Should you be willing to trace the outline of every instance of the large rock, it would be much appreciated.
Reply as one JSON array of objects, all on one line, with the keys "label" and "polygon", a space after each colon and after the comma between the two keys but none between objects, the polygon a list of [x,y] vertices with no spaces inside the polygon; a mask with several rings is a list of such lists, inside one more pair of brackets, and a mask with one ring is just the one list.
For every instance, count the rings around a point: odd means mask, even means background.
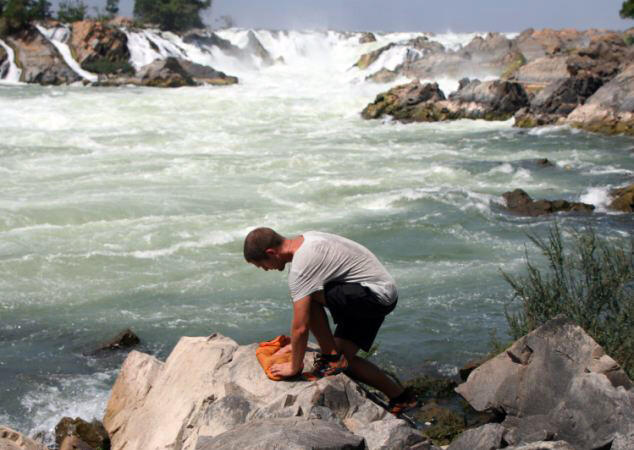
[{"label": "large rock", "polygon": [[517,45],[519,49],[529,61],[550,55],[562,54],[575,49],[586,47],[592,37],[603,34],[608,32],[596,30],[580,31],[573,29],[567,29],[557,30],[549,29],[535,30],[531,28],[524,31],[515,39]]},{"label": "large rock", "polygon": [[211,67],[199,64],[186,60],[179,60],[180,64],[187,73],[198,83],[214,85],[229,85],[238,83],[238,78],[233,76],[228,76],[223,72],[216,70]]},{"label": "large rock", "polygon": [[464,119],[506,120],[512,117],[515,112],[528,104],[528,98],[520,84],[500,80],[481,82],[477,80],[461,82],[461,88],[446,99],[436,83],[429,83],[422,85],[417,81],[396,87],[383,94],[379,94],[373,103],[368,105],[362,112],[362,116],[367,119],[375,119],[387,114],[395,119],[404,122],[429,122]]},{"label": "large rock", "polygon": [[[256,345],[240,346],[233,340],[219,335],[213,335],[207,338],[182,337],[164,364],[139,352],[133,352],[128,356],[114,385],[112,395],[107,406],[104,424],[111,437],[113,450],[135,449],[175,448],[186,450],[207,446],[212,442],[229,442],[244,434],[240,431],[257,429],[259,423],[267,424],[298,421],[310,421],[322,429],[336,430],[340,436],[356,435],[354,442],[360,442],[364,437],[369,448],[381,448],[385,430],[392,430],[387,438],[409,443],[422,440],[420,433],[388,413],[384,409],[368,399],[362,388],[343,374],[313,382],[295,381],[274,382],[267,378],[255,357]],[[297,426],[309,432],[313,425],[301,423]],[[308,355],[304,365],[311,364]],[[382,421],[381,425],[371,425],[377,421]],[[284,426],[280,433],[288,433]]]},{"label": "large rock", "polygon": [[64,441],[69,437],[74,437],[93,448],[107,448],[110,443],[108,435],[102,423],[96,420],[88,422],[78,417],[74,419],[67,417],[63,417],[55,428],[55,440],[57,445],[61,446]]},{"label": "large rock", "polygon": [[17,62],[22,69],[20,81],[31,83],[38,83],[44,85],[57,85],[73,83],[83,79],[76,73],[65,63],[63,58],[52,44],[34,27],[29,27],[7,38],[7,42],[15,49]]},{"label": "large rock", "polygon": [[480,427],[468,430],[464,432],[450,444],[447,450],[494,450],[503,447],[503,436],[506,430],[501,424],[487,424]]},{"label": "large rock", "polygon": [[578,326],[561,317],[550,321],[517,341],[506,351],[474,370],[466,381],[455,389],[477,410],[495,410],[507,414],[503,426],[516,435],[513,440],[518,443],[557,439],[565,441],[578,450],[605,448],[620,435],[627,436],[634,428],[634,394],[631,381],[614,360],[604,353],[603,349]]},{"label": "large rock", "polygon": [[442,53],[445,49],[443,45],[435,41],[431,41],[427,36],[418,36],[418,37],[403,41],[394,43],[390,43],[376,50],[363,54],[354,65],[360,69],[365,69],[378,60],[383,53],[394,48],[406,48],[404,64],[421,59],[437,53]]},{"label": "large rock", "polygon": [[623,212],[634,212],[634,184],[630,184],[630,185],[611,191],[611,195],[613,199],[609,206],[611,209]]},{"label": "large rock", "polygon": [[401,70],[402,74],[410,78],[427,79],[436,79],[442,77],[461,78],[469,76],[474,77],[501,76],[512,62],[517,59],[518,52],[513,42],[499,33],[490,33],[483,37],[475,37],[467,46],[455,51],[436,51],[430,53],[423,58],[405,62]]},{"label": "large rock", "polygon": [[568,60],[567,56],[561,55],[552,57],[544,57],[536,59],[521,66],[508,78],[523,85],[527,91],[532,93],[538,92],[545,87],[550,84],[556,83],[569,77],[567,62]]},{"label": "large rock", "polygon": [[169,87],[196,86],[203,84],[220,85],[229,85],[238,83],[238,78],[227,75],[210,67],[194,63],[190,61],[172,57],[161,60],[157,60],[141,68],[135,76],[122,76],[110,77],[99,81],[94,85],[101,86],[109,86],[132,85],[155,87]]},{"label": "large rock", "polygon": [[429,102],[446,99],[444,95],[437,83],[430,83],[422,84],[418,81],[414,81],[408,84],[397,86],[384,93],[379,94],[373,103],[368,105],[362,112],[362,117],[366,119],[374,119],[379,118],[385,115],[389,115],[398,120],[405,121],[416,121],[419,116],[419,112],[424,110]]},{"label": "large rock", "polygon": [[377,40],[375,36],[372,32],[363,32],[359,38],[359,44],[363,44],[375,42]]},{"label": "large rock", "polygon": [[253,31],[249,30],[247,34],[247,42],[243,50],[248,54],[255,55],[261,60],[263,65],[267,66],[271,65],[275,62],[270,54],[262,44]]},{"label": "large rock", "polygon": [[248,449],[259,450],[278,449],[301,450],[305,449],[326,450],[362,450],[366,448],[362,437],[356,436],[333,423],[318,419],[289,418],[273,419],[262,421],[255,421],[244,424],[214,437],[203,437],[198,440],[195,450],[239,450]]},{"label": "large rock", "polygon": [[579,75],[554,82],[545,88],[532,99],[529,107],[519,111],[515,116],[515,125],[524,128],[552,124],[563,123],[565,119],[576,107],[585,103],[603,84],[603,79],[589,75],[584,76]]},{"label": "large rock", "polygon": [[129,61],[130,57],[130,53],[127,44],[127,35],[115,26],[107,24],[103,22],[92,20],[75,21],[72,25],[72,36],[70,42],[74,57],[85,70],[89,70],[94,69],[95,65],[103,62],[116,63],[124,63]]},{"label": "large rock", "polygon": [[604,85],[582,105],[578,106],[567,118],[566,122],[575,127],[607,134],[623,134],[634,135],[634,63],[632,63],[616,77]]},{"label": "large rock", "polygon": [[3,46],[0,46],[0,79],[4,78],[7,74],[10,67],[10,62],[9,62],[7,57],[8,57],[7,53]]},{"label": "large rock", "polygon": [[592,205],[579,202],[569,202],[565,200],[533,200],[526,192],[521,189],[516,189],[513,191],[505,192],[503,195],[508,210],[515,214],[525,216],[538,216],[562,212],[590,213],[596,208]]},{"label": "large rock", "polygon": [[49,450],[48,447],[29,438],[20,433],[5,426],[0,426],[0,450]]}]

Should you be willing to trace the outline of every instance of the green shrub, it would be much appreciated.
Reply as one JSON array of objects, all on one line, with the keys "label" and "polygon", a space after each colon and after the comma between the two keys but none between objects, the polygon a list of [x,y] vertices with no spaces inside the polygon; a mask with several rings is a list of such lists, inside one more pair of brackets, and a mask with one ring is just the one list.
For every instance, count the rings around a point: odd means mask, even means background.
[{"label": "green shrub", "polygon": [[582,232],[570,230],[574,240],[570,249],[565,248],[560,227],[556,223],[549,231],[548,239],[544,240],[534,235],[529,235],[529,239],[535,244],[546,258],[548,263],[548,273],[543,273],[526,255],[527,275],[519,279],[502,271],[503,276],[513,289],[515,299],[520,301],[520,311],[512,314],[507,307],[505,312],[512,338],[517,339],[558,315],[563,314],[587,331],[604,349],[611,356],[620,363],[630,378],[634,378],[634,272],[631,240],[614,244],[597,237],[595,230],[591,227]]},{"label": "green shrub", "polygon": [[631,46],[634,45],[634,35],[628,35],[624,37],[624,41],[627,46]]},{"label": "green shrub", "polygon": [[93,62],[88,62],[81,65],[83,69],[93,73],[102,74],[112,74],[120,72],[127,74],[133,75],[135,72],[133,66],[129,62],[125,61],[119,61],[113,62],[105,59],[101,59]]},{"label": "green shrub", "polygon": [[62,0],[59,4],[58,10],[57,17],[61,22],[70,23],[84,20],[87,14],[87,7],[82,0]]},{"label": "green shrub", "polygon": [[201,12],[212,6],[212,0],[135,0],[133,13],[135,18],[141,22],[147,24],[154,24],[158,26],[163,30],[176,31],[181,31],[204,26],[200,16]]}]

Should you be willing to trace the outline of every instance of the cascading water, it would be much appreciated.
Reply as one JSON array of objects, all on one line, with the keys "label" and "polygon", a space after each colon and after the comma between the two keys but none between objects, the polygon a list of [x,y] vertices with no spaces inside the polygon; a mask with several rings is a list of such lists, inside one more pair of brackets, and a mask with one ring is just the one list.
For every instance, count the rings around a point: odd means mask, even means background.
[{"label": "cascading water", "polygon": [[37,26],[38,31],[43,35],[55,46],[62,56],[67,65],[76,73],[83,78],[91,82],[95,82],[98,80],[98,76],[83,69],[81,67],[77,61],[72,57],[72,53],[67,43],[70,36],[70,29],[65,26],[56,27],[48,29],[38,24]]},{"label": "cascading water", "polygon": [[21,74],[21,69],[19,69],[15,63],[15,57],[13,49],[2,40],[0,38],[0,44],[5,50],[7,54],[7,58],[2,67],[0,67],[0,73],[6,73],[2,81],[7,83],[14,84],[19,83],[20,78]]}]

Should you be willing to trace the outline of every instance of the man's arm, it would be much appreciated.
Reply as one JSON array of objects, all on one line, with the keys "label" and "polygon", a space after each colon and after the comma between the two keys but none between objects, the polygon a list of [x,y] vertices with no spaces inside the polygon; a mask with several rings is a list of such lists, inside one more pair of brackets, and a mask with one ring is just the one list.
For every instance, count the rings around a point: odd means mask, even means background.
[{"label": "man's arm", "polygon": [[303,360],[307,345],[309,334],[310,308],[311,294],[293,303],[293,318],[291,326],[291,362],[284,364],[276,364],[271,367],[271,372],[275,375],[286,376],[293,376],[299,373],[303,367]]}]

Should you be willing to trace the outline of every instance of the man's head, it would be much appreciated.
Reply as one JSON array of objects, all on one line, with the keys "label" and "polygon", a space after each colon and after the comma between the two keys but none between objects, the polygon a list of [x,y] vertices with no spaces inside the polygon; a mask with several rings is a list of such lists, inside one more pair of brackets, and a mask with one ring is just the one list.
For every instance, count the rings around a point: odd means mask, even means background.
[{"label": "man's head", "polygon": [[285,238],[270,228],[264,227],[253,229],[246,237],[244,243],[244,257],[247,262],[265,270],[283,270],[287,261],[284,260],[282,253],[282,248]]}]

